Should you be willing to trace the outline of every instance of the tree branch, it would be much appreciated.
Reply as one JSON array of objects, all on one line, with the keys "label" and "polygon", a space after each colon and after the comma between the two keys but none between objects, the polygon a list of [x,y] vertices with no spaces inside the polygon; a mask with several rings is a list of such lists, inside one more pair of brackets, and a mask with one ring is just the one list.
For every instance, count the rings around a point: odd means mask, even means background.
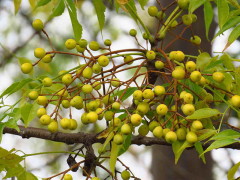
[{"label": "tree branch", "polygon": [[[24,126],[18,126],[20,130],[19,132],[13,128],[5,127],[3,131],[3,134],[11,134],[20,136],[23,138],[29,138],[33,137],[57,142],[62,142],[67,144],[71,144],[78,143],[86,145],[91,145],[95,143],[104,143],[105,139],[104,138],[98,139],[97,136],[99,134],[93,133],[86,133],[82,132],[76,133],[64,133],[62,132],[52,133],[47,130],[38,128],[30,127],[25,128]],[[163,140],[157,138],[151,137],[137,136],[133,136],[132,141],[131,143],[137,145],[143,145],[147,146],[156,145],[161,145],[172,146]],[[229,145],[224,147],[224,148],[228,148],[240,150],[240,143],[236,143]],[[208,143],[203,144],[203,148],[205,149],[211,145],[212,144],[208,142]]]}]

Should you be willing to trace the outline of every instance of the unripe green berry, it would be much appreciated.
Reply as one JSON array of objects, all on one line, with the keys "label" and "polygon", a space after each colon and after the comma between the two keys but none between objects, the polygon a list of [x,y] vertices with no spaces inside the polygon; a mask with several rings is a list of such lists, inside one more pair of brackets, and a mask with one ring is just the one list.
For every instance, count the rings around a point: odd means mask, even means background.
[{"label": "unripe green berry", "polygon": [[154,60],[156,57],[156,53],[155,52],[151,50],[152,51],[147,51],[146,56],[148,60]]},{"label": "unripe green berry", "polygon": [[92,92],[93,88],[90,84],[85,84],[84,86],[83,84],[82,91],[82,92],[88,94]]},{"label": "unripe green berry", "polygon": [[133,61],[133,57],[130,55],[128,55],[124,57],[124,63],[128,63],[126,64],[131,65],[133,63],[132,59]]},{"label": "unripe green berry", "polygon": [[112,108],[115,110],[119,110],[120,108],[120,103],[119,102],[115,102],[112,104]]},{"label": "unripe green berry", "polygon": [[144,124],[140,126],[138,130],[139,135],[144,136],[146,136],[148,134],[149,130],[149,129],[148,125]]},{"label": "unripe green berry", "polygon": [[156,86],[155,85],[154,90],[155,95],[159,96],[165,94],[165,88],[162,86]]},{"label": "unripe green berry", "polygon": [[106,39],[104,42],[104,45],[107,46],[111,46],[112,43],[110,39]]},{"label": "unripe green berry", "polygon": [[37,101],[38,104],[41,105],[45,106],[48,102],[47,97],[45,96],[38,96]]},{"label": "unripe green berry", "polygon": [[190,78],[193,82],[197,82],[200,81],[200,80],[202,76],[200,72],[198,71],[193,71],[192,73],[191,71]]},{"label": "unripe green berry", "polygon": [[155,61],[155,68],[160,70],[161,69],[165,68],[164,67],[164,63],[161,61]]},{"label": "unripe green berry", "polygon": [[148,14],[153,17],[157,16],[158,10],[159,9],[155,6],[152,6],[148,7]]},{"label": "unripe green berry", "polygon": [[48,126],[48,130],[52,133],[54,133],[58,131],[58,123],[56,121],[52,121]]},{"label": "unripe green berry", "polygon": [[61,103],[64,108],[69,108],[70,106],[70,102],[67,100],[62,100],[62,102]]},{"label": "unripe green berry", "polygon": [[122,144],[124,140],[122,135],[120,134],[116,134],[113,139],[113,142],[118,145],[121,145]]},{"label": "unripe green berry", "polygon": [[145,89],[142,94],[143,98],[146,99],[153,99],[154,97],[154,92],[150,89]]},{"label": "unripe green berry", "polygon": [[160,125],[159,122],[155,121],[153,121],[149,123],[149,130],[152,131],[154,130],[154,128]]},{"label": "unripe green berry", "polygon": [[50,63],[52,60],[52,55],[51,54],[47,54],[42,58],[41,62],[42,61],[45,63]]},{"label": "unripe green berry", "polygon": [[161,115],[162,116],[166,115],[168,111],[168,107],[164,104],[161,104],[157,106],[156,110],[157,114]]},{"label": "unripe green berry", "polygon": [[193,22],[192,16],[190,14],[186,14],[182,16],[182,20],[184,24],[188,26],[192,24]]},{"label": "unripe green berry", "polygon": [[51,120],[51,117],[50,116],[45,114],[46,115],[42,115],[39,120],[42,125],[46,125],[50,124]]},{"label": "unripe green berry", "polygon": [[169,143],[172,143],[176,141],[177,139],[177,134],[175,132],[171,131],[170,131],[168,132],[167,132],[165,136],[165,140]]},{"label": "unripe green berry", "polygon": [[121,172],[121,176],[123,180],[129,180],[130,178],[130,172],[127,170],[125,170]]},{"label": "unripe green berry", "polygon": [[182,106],[182,110],[185,115],[190,115],[194,113],[195,109],[194,105],[190,104],[186,104]]},{"label": "unripe green berry", "polygon": [[68,39],[65,43],[65,47],[70,50],[75,48],[77,44],[75,40],[73,39]]},{"label": "unripe green berry", "polygon": [[71,124],[70,119],[64,118],[60,120],[60,126],[64,129],[69,129]]},{"label": "unripe green berry", "polygon": [[134,37],[137,35],[137,31],[135,29],[131,29],[129,32],[130,35]]},{"label": "unripe green berry", "polygon": [[201,130],[203,127],[203,125],[201,121],[197,120],[196,120],[192,122],[192,128],[196,130]]},{"label": "unripe green berry", "polygon": [[132,131],[132,130],[130,125],[128,124],[123,124],[121,128],[121,132],[122,134],[127,135],[133,132]]},{"label": "unripe green berry", "polygon": [[38,93],[37,91],[31,91],[28,95],[29,99],[34,100],[36,100],[37,99],[39,94]]},{"label": "unripe green berry", "polygon": [[92,40],[89,44],[89,48],[94,51],[96,51],[100,49],[100,47],[98,43],[99,42],[93,41]]},{"label": "unripe green berry", "polygon": [[133,126],[139,126],[140,125],[142,121],[142,117],[138,114],[132,114],[130,120],[131,118],[131,122]]},{"label": "unripe green berry", "polygon": [[114,112],[110,111],[106,111],[104,114],[105,120],[107,121],[111,121],[114,117]]},{"label": "unripe green berry", "polygon": [[201,43],[201,38],[198,36],[194,35],[194,36],[190,38],[190,40],[193,44],[200,45]]},{"label": "unripe green berry", "polygon": [[40,117],[43,115],[47,114],[47,112],[45,108],[39,108],[37,111],[37,116]]},{"label": "unripe green berry", "polygon": [[85,49],[87,47],[88,43],[89,42],[85,39],[80,39],[78,44],[79,44],[80,47]]},{"label": "unripe green berry", "polygon": [[185,66],[188,73],[189,72],[193,72],[196,68],[196,63],[192,61],[188,61]]},{"label": "unripe green berry", "polygon": [[83,70],[82,75],[83,77],[89,79],[92,77],[93,73],[93,71],[91,67],[87,67]]},{"label": "unripe green berry", "polygon": [[44,57],[46,55],[46,51],[42,48],[36,48],[34,51],[34,55],[36,58],[40,58],[40,59]]},{"label": "unripe green berry", "polygon": [[223,82],[223,81],[225,78],[224,74],[221,72],[214,72],[212,76],[215,81],[219,83]]},{"label": "unripe green berry", "polygon": [[179,128],[179,130],[178,128],[176,132],[177,136],[177,139],[181,141],[184,141],[186,138],[186,130],[183,128]]},{"label": "unripe green berry", "polygon": [[70,174],[66,174],[65,173],[64,178],[63,180],[73,180],[72,175]]},{"label": "unripe green berry", "polygon": [[163,135],[163,130],[161,126],[158,126],[154,128],[153,131],[153,135],[158,138],[161,138]]},{"label": "unripe green berry", "polygon": [[186,140],[187,142],[192,144],[198,141],[197,135],[193,132],[191,131],[189,132],[188,132],[186,136]]},{"label": "unripe green berry", "polygon": [[87,119],[89,123],[95,123],[98,119],[98,114],[96,112],[92,111],[93,112],[89,112],[86,116]]},{"label": "unripe green berry", "polygon": [[35,19],[32,23],[33,28],[38,31],[41,31],[44,27],[42,20],[38,19]]},{"label": "unripe green berry", "polygon": [[93,73],[98,74],[101,72],[102,68],[99,64],[94,64],[92,68]]},{"label": "unripe green berry", "polygon": [[92,86],[95,90],[100,90],[101,88],[101,82],[95,81]]},{"label": "unripe green berry", "polygon": [[109,58],[107,56],[101,55],[98,59],[98,64],[103,67],[106,67],[109,63]]},{"label": "unripe green berry", "polygon": [[48,77],[47,77],[42,80],[43,86],[48,87],[50,87],[52,84],[52,79]]},{"label": "unripe green berry", "polygon": [[66,85],[68,85],[72,83],[73,79],[71,74],[66,74],[62,76],[62,83]]},{"label": "unripe green berry", "polygon": [[25,74],[29,74],[31,71],[32,73],[33,67],[31,63],[23,63],[21,66],[21,71]]},{"label": "unripe green berry", "polygon": [[112,81],[110,82],[113,87],[119,87],[121,83],[121,82],[118,78],[114,78],[110,80]]}]

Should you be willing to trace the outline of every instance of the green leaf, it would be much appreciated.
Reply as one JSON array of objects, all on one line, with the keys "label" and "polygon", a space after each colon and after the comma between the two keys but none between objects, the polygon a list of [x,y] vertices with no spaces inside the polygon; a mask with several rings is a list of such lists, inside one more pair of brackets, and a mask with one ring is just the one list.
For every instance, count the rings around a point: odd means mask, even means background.
[{"label": "green leaf", "polygon": [[132,134],[127,135],[125,138],[124,136],[124,140],[123,144],[122,144],[120,149],[119,152],[118,156],[119,156],[126,152],[130,146],[131,144]]},{"label": "green leaf", "polygon": [[[196,150],[200,156],[204,151],[202,145],[202,143],[200,142],[196,142],[194,145]],[[204,155],[202,155],[201,158],[204,163],[205,164],[206,164],[206,160]]]},{"label": "green leaf", "polygon": [[54,8],[51,14],[48,19],[49,20],[57,16],[60,16],[64,11],[65,7],[64,0],[60,0],[56,7]]},{"label": "green leaf", "polygon": [[211,62],[211,58],[212,58],[208,53],[204,52],[205,53],[202,53],[198,56],[196,61],[197,67],[198,68],[201,70],[202,70]]},{"label": "green leaf", "polygon": [[[0,142],[1,142],[4,128],[5,127],[5,123],[0,122]],[[1,153],[1,149],[0,151]]]},{"label": "green leaf", "polygon": [[185,142],[176,141],[172,144],[172,148],[175,156],[175,163],[176,165],[181,155],[185,149],[192,146],[193,145],[189,144],[186,140]]},{"label": "green leaf", "polygon": [[229,55],[225,53],[226,54],[224,54],[220,57],[221,58],[219,59],[223,61],[223,65],[229,70],[235,70],[235,67],[233,63],[232,59]]},{"label": "green leaf", "polygon": [[102,150],[105,150],[106,148],[106,147],[113,138],[114,136],[114,132],[113,131],[109,133],[102,147]]},{"label": "green leaf", "polygon": [[231,144],[239,142],[238,140],[230,139],[224,139],[222,140],[218,140],[213,142],[200,156],[201,156],[207,152],[211,151],[211,150],[223,147]]},{"label": "green leaf", "polygon": [[114,95],[117,96],[121,97],[122,95],[121,101],[123,101],[127,99],[129,97],[134,93],[134,91],[138,89],[137,87],[129,87],[127,90],[125,89],[119,91]]},{"label": "green leaf", "polygon": [[198,141],[202,141],[216,134],[217,132],[217,130],[209,129],[203,129],[198,131],[197,130],[198,140]]},{"label": "green leaf", "polygon": [[9,165],[11,166],[17,164],[21,162],[24,158],[21,157],[15,154],[11,154],[9,152],[6,156],[2,156],[0,159],[0,164]]},{"label": "green leaf", "polygon": [[5,178],[9,178],[17,176],[17,177],[23,173],[25,171],[23,167],[19,164],[15,165],[14,164],[14,168],[12,167],[7,167],[5,168],[7,172],[4,178],[5,180]]},{"label": "green leaf", "polygon": [[218,17],[218,23],[221,30],[223,26],[223,25],[227,22],[229,13],[229,8],[227,0],[217,0]]},{"label": "green leaf", "polygon": [[235,82],[236,84],[236,88],[235,89],[237,94],[240,94],[240,67],[237,67],[234,72]]},{"label": "green leaf", "polygon": [[206,36],[208,40],[209,38],[208,36],[209,32],[210,26],[212,22],[214,14],[212,6],[210,2],[208,1],[207,0],[204,4],[204,17]]},{"label": "green leaf", "polygon": [[189,7],[189,12],[192,13],[198,8],[206,2],[206,0],[190,0]]},{"label": "green leaf", "polygon": [[240,166],[240,162],[239,162],[232,167],[231,168],[228,172],[227,176],[228,178],[228,180],[234,180],[235,179],[234,176],[238,170]]},{"label": "green leaf", "polygon": [[24,104],[21,108],[21,116],[23,121],[26,127],[27,126],[29,125],[29,124],[36,116],[37,111],[39,106],[37,106],[39,105],[35,103],[33,104],[28,103]]},{"label": "green leaf", "polygon": [[14,83],[7,88],[0,96],[0,98],[1,98],[6,95],[8,95],[8,96],[16,92],[22,88],[23,86],[32,81],[32,79],[28,78],[29,79],[24,79],[20,81]]},{"label": "green leaf", "polygon": [[235,139],[240,138],[240,133],[236,131],[230,129],[222,131],[211,138],[210,140],[218,140],[231,139]]},{"label": "green leaf", "polygon": [[103,0],[93,0],[93,4],[95,8],[96,13],[97,15],[100,28],[100,30],[102,30],[104,26],[105,20],[105,13],[104,15],[106,7],[105,6],[102,1]]},{"label": "green leaf", "polygon": [[80,39],[82,35],[82,28],[81,24],[79,24],[77,17],[77,13],[76,8],[72,0],[67,0],[67,2],[68,6],[67,6],[71,21],[72,25],[75,38],[77,41],[80,40]]},{"label": "green leaf", "polygon": [[35,8],[46,5],[47,4],[52,1],[50,0],[39,0]]},{"label": "green leaf", "polygon": [[210,69],[214,68],[219,65],[222,65],[223,61],[224,60],[219,60],[215,61],[211,61],[204,69],[205,71]]},{"label": "green leaf", "polygon": [[233,29],[228,38],[228,41],[223,50],[223,51],[227,49],[235,40],[237,40],[240,35],[240,25],[239,25]]},{"label": "green leaf", "polygon": [[38,178],[36,176],[29,172],[25,171],[23,173],[22,172],[20,176],[18,176],[18,180],[38,180]]},{"label": "green leaf", "polygon": [[214,39],[221,34],[227,30],[235,26],[240,23],[240,16],[236,16],[238,17],[234,17],[230,19],[223,25],[222,29],[219,30],[216,34],[213,39]]},{"label": "green leaf", "polygon": [[14,0],[14,1],[15,14],[17,14],[19,10],[22,0]]},{"label": "green leaf", "polygon": [[218,115],[219,114],[221,113],[216,109],[208,108],[201,108],[203,109],[196,110],[193,114],[186,117],[188,119],[200,119],[207,118]]},{"label": "green leaf", "polygon": [[112,146],[111,150],[109,163],[110,167],[110,171],[112,172],[113,176],[115,176],[115,169],[116,163],[120,148],[120,146],[116,144],[113,142],[112,141]]},{"label": "green leaf", "polygon": [[147,4],[149,0],[138,0],[139,3],[142,9],[144,10],[144,8]]}]

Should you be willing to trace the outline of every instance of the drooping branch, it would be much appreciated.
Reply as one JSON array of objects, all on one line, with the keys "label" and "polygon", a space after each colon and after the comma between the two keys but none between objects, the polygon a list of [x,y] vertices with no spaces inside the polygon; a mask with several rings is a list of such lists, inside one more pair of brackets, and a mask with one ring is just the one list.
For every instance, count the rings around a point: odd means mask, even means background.
[{"label": "drooping branch", "polygon": [[[106,140],[104,138],[98,139],[96,133],[86,133],[82,132],[74,133],[64,133],[62,132],[52,133],[47,130],[38,128],[30,127],[25,128],[24,126],[19,126],[20,131],[19,132],[16,130],[12,128],[5,127],[3,131],[3,134],[11,134],[20,136],[23,138],[31,138],[31,137],[48,140],[58,142],[62,142],[68,144],[81,143],[79,144],[89,145],[97,143],[102,143]],[[157,138],[151,137],[137,136],[133,136],[132,141],[131,143],[137,145],[143,145],[147,146],[156,145],[163,145],[170,146],[170,144],[169,144],[163,140]],[[240,143],[236,143],[223,147],[226,148],[236,149],[240,150]],[[205,149],[210,146],[211,143],[206,143],[202,145],[204,149]]]}]

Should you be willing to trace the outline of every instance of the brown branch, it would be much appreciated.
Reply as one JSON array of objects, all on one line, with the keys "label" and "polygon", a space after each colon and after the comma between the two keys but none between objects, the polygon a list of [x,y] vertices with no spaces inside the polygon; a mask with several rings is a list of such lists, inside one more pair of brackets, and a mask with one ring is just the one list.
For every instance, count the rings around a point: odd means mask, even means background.
[{"label": "brown branch", "polygon": [[[99,139],[97,138],[97,134],[93,133],[86,133],[82,132],[76,133],[61,133],[63,132],[52,133],[47,130],[38,128],[29,127],[25,128],[24,126],[19,126],[20,131],[19,132],[16,130],[12,128],[5,127],[3,131],[3,134],[11,134],[20,136],[23,138],[29,138],[33,137],[41,139],[49,140],[57,142],[62,142],[68,144],[80,143],[86,145],[91,145],[95,143],[104,143],[105,139],[103,138]],[[147,146],[156,145],[162,145],[171,146],[171,144],[169,144],[165,141],[164,140],[152,137],[137,136],[133,136],[132,141],[131,143],[135,145],[143,145]],[[223,147],[226,148],[235,149],[240,150],[240,143],[236,143]],[[209,142],[202,145],[204,149],[208,148],[211,144]]]}]

